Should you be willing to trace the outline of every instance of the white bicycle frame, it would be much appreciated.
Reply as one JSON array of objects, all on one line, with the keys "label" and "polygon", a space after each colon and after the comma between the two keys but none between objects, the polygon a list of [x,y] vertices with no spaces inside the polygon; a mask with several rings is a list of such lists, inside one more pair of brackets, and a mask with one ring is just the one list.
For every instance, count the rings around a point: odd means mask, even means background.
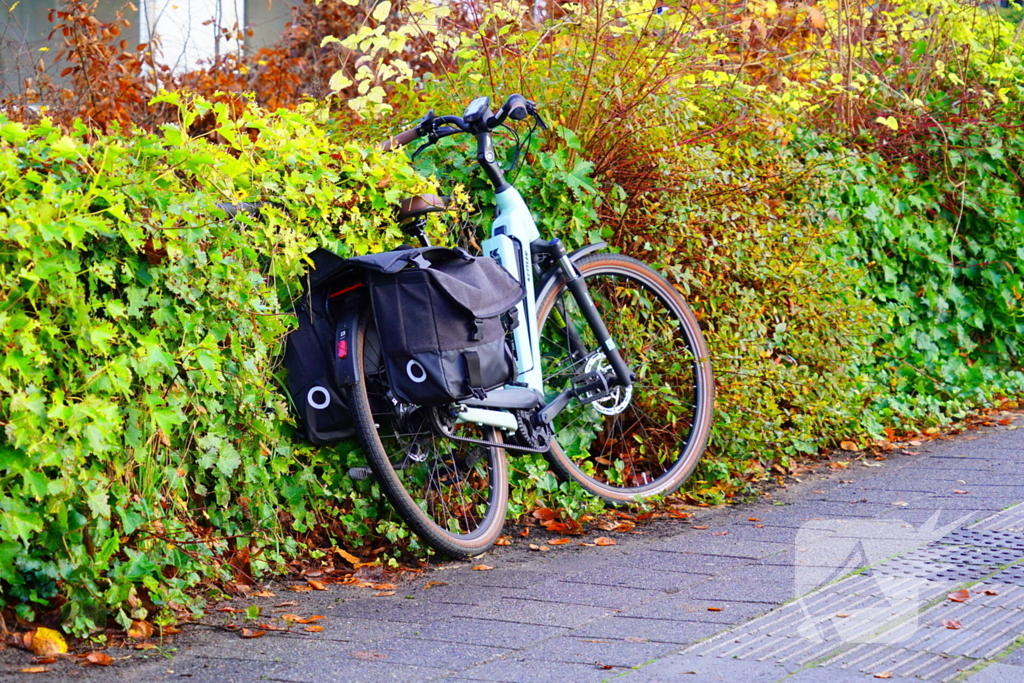
[{"label": "white bicycle frame", "polygon": [[[530,244],[541,237],[524,199],[514,187],[509,186],[495,196],[498,214],[491,226],[491,236],[482,243],[483,254],[497,260],[525,289],[527,295],[517,307],[520,324],[512,333],[518,372],[517,381],[543,395],[540,361],[539,329],[537,323],[537,306],[534,289],[534,269]],[[510,432],[517,431],[516,418],[506,411],[464,406],[458,421],[491,426]]]}]

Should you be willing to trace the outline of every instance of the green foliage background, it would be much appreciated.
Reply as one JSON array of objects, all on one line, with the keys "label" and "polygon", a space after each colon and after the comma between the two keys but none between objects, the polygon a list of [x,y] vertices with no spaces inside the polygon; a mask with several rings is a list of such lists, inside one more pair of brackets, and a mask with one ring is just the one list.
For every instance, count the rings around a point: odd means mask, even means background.
[{"label": "green foliage background", "polygon": [[[321,245],[345,255],[389,248],[402,241],[388,209],[408,194],[464,186],[473,204],[489,206],[486,189],[461,145],[453,142],[417,159],[374,151],[372,143],[411,125],[429,108],[452,114],[481,93],[498,102],[514,91],[540,102],[553,131],[532,138],[516,182],[547,233],[575,246],[598,240],[659,267],[685,295],[704,324],[717,378],[716,425],[707,455],[685,494],[716,504],[743,495],[752,482],[847,439],[863,444],[951,420],[1020,393],[1024,238],[1022,47],[1016,27],[996,14],[952,1],[901,0],[873,19],[886,29],[853,41],[849,16],[840,21],[829,2],[781,7],[769,2],[655,15],[648,0],[612,3],[596,0],[539,23],[516,2],[494,3],[468,33],[454,23],[436,25],[436,68],[380,89],[355,123],[351,111],[306,103],[270,114],[235,98],[212,103],[185,93],[164,94],[153,104],[174,117],[156,130],[0,120],[0,609],[86,635],[112,615],[126,628],[132,619],[175,620],[195,608],[196,587],[224,587],[278,570],[297,553],[329,563],[333,547],[388,546],[391,553],[425,553],[394,518],[371,481],[354,482],[344,473],[361,458],[352,444],[317,450],[296,441],[277,367],[306,253]],[[540,503],[582,511],[598,505],[554,478],[539,457],[512,460],[515,515]],[[324,46],[379,69],[388,59],[383,30],[361,52],[358,42]],[[436,237],[475,244],[487,214],[433,225]],[[216,202],[270,200],[261,219],[227,219]],[[397,2],[388,26],[402,24]]]}]

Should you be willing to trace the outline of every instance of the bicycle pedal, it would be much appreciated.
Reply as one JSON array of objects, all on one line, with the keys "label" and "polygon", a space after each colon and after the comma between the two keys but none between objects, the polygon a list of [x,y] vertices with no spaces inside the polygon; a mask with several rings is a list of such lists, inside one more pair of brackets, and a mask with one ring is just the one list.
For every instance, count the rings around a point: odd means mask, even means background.
[{"label": "bicycle pedal", "polygon": [[348,470],[348,476],[354,480],[361,481],[373,476],[372,470],[368,467],[353,467]]},{"label": "bicycle pedal", "polygon": [[576,399],[582,404],[586,404],[600,400],[608,396],[617,387],[609,385],[608,380],[600,370],[596,370],[591,372],[576,376],[572,380],[573,387],[576,395]]}]

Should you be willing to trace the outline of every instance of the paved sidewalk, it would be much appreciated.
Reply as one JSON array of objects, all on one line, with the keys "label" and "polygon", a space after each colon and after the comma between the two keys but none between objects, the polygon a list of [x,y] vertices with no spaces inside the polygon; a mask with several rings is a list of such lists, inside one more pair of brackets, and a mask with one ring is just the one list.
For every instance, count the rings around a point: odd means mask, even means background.
[{"label": "paved sidewalk", "polygon": [[[194,629],[177,640],[173,659],[157,654],[104,668],[63,664],[47,675],[20,675],[14,672],[32,663],[26,652],[0,652],[0,680],[188,681],[210,683],[269,680],[295,683],[404,681],[544,683],[727,681],[949,681],[970,677],[971,683],[1024,682],[1024,620],[1024,506],[1013,508],[1024,500],[1024,430],[1011,425],[926,444],[915,454],[852,463],[849,468],[813,475],[756,503],[699,511],[691,524],[652,524],[648,534],[616,534],[616,547],[557,546],[542,554],[525,548],[544,532],[470,563],[447,565],[400,586],[393,597],[370,597],[366,590],[331,585],[328,592],[296,593],[277,590],[277,597],[259,600],[267,617],[281,601],[298,601],[285,609],[300,615],[324,615],[322,633],[271,633],[251,641],[216,629]],[[479,562],[495,567],[489,571],[471,570]],[[254,601],[235,600],[231,605],[243,608]]]}]

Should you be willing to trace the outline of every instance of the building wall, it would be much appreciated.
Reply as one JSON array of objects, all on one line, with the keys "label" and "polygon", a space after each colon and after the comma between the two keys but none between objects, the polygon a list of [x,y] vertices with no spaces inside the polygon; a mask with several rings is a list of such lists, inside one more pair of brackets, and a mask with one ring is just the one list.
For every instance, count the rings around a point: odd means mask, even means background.
[{"label": "building wall", "polygon": [[[126,0],[97,0],[96,17],[105,23],[111,21],[119,8],[133,27],[121,34],[130,42],[143,43],[155,37],[160,61],[180,72],[195,68],[205,60],[239,49],[255,50],[275,43],[292,15],[291,7],[302,4],[302,0],[136,0],[137,11],[126,5]],[[34,76],[41,58],[48,74],[55,79],[65,65],[53,64],[59,46],[59,36],[47,40],[53,25],[47,19],[50,8],[61,4],[59,0],[0,0],[0,84],[4,91],[20,90],[25,79]],[[233,38],[239,27],[251,28],[254,34],[241,45]]]}]

